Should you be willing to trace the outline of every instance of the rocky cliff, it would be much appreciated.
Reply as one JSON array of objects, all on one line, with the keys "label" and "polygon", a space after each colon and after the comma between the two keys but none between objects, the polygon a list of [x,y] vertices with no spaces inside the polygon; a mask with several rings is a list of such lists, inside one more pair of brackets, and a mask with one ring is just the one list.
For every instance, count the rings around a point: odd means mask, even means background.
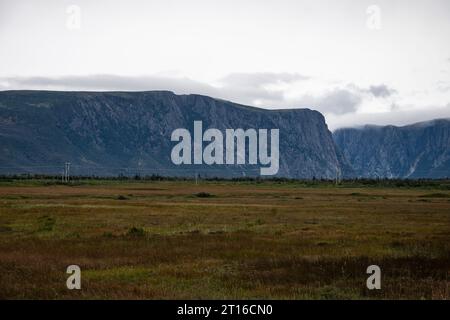
[{"label": "rocky cliff", "polygon": [[450,119],[440,119],[401,127],[391,126],[365,126],[360,128],[340,129],[334,132],[333,137],[338,147],[354,169],[355,176],[362,177],[415,178],[441,178],[450,177]]},{"label": "rocky cliff", "polygon": [[318,112],[307,109],[267,110],[241,105],[200,95],[179,95],[165,91],[135,92],[62,92],[40,91],[2,91],[0,97],[0,173],[61,173],[65,162],[71,162],[71,173],[80,175],[157,174],[173,176],[191,175],[196,172],[208,176],[227,176],[258,175],[257,167],[249,165],[173,165],[170,156],[172,147],[171,134],[175,128],[185,128],[192,130],[194,120],[202,120],[204,129],[251,128],[280,129],[280,166],[277,176],[296,178],[334,178],[337,171],[344,175],[348,167],[336,147],[322,115]]}]

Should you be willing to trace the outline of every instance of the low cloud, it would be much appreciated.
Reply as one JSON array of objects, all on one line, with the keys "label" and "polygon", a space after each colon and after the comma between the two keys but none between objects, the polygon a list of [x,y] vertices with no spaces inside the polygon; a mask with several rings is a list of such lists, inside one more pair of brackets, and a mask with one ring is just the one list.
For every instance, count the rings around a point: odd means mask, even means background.
[{"label": "low cloud", "polygon": [[[348,126],[362,125],[368,123],[401,125],[436,118],[450,117],[450,104],[440,107],[432,107],[419,109],[413,106],[399,105],[397,91],[384,84],[373,85],[368,87],[361,87],[354,84],[331,84],[296,73],[233,73],[221,79],[216,84],[208,84],[187,78],[160,76],[130,76],[104,75],[49,77],[10,77],[0,78],[0,90],[21,90],[32,89],[36,90],[111,91],[132,91],[169,90],[179,94],[200,94],[248,105],[254,105],[271,109],[288,108],[308,108],[320,111],[325,115],[330,129]],[[379,112],[385,105],[385,112]],[[363,110],[370,110],[364,114]],[[376,107],[371,109],[370,104]],[[375,113],[369,113],[372,109]]]},{"label": "low cloud", "polygon": [[450,118],[450,103],[443,106],[430,106],[425,108],[410,110],[396,110],[388,112],[376,113],[362,113],[339,115],[328,115],[326,118],[327,123],[330,130],[334,130],[345,127],[356,127],[368,124],[379,125],[392,125],[401,126],[435,119],[446,118]]},{"label": "low cloud", "polygon": [[228,75],[219,81],[226,86],[243,86],[262,87],[266,85],[274,84],[279,83],[290,83],[309,79],[309,77],[296,73],[273,73],[267,72],[265,73],[233,73]]},{"label": "low cloud", "polygon": [[9,77],[0,79],[0,89],[25,89],[46,90],[129,91],[167,90],[180,94],[202,94],[243,104],[252,105],[268,108],[311,108],[327,114],[342,115],[356,112],[366,95],[371,95],[375,97],[386,97],[396,92],[383,84],[371,87],[363,90],[355,85],[350,85],[328,89],[311,94],[307,89],[303,94],[298,94],[293,98],[286,95],[291,85],[297,84],[299,88],[303,88],[305,83],[312,78],[298,73],[266,73],[233,73],[221,79],[214,86],[187,78],[181,78],[162,76],[123,76],[103,74],[84,76],[40,77]]},{"label": "low cloud", "polygon": [[376,85],[370,86],[368,90],[374,97],[378,97],[385,98],[390,96],[396,93],[396,90],[390,88],[384,84],[380,84],[382,85]]},{"label": "low cloud", "polygon": [[136,91],[159,90],[170,90],[180,94],[189,93],[199,93],[211,95],[217,94],[217,89],[209,85],[186,78],[175,78],[159,76],[124,76],[101,74],[100,75],[80,76],[48,77],[12,77],[0,79],[0,89],[6,90],[11,89],[60,90],[111,91]]},{"label": "low cloud", "polygon": [[315,98],[308,100],[308,96],[305,100],[309,102],[320,111],[326,114],[331,114],[338,115],[349,114],[357,112],[359,107],[366,101],[369,101],[375,99],[381,99],[386,101],[398,92],[395,89],[391,88],[384,84],[376,85],[372,85],[367,88],[363,88],[353,84],[349,84],[341,88],[338,87]]},{"label": "low cloud", "polygon": [[288,85],[296,82],[308,80],[309,77],[296,73],[267,73],[232,73],[223,78],[218,81],[218,86],[220,90],[219,94],[224,98],[241,103],[253,105],[259,105],[269,107],[281,107],[285,101],[283,85]]},{"label": "low cloud", "polygon": [[270,106],[272,102],[276,108],[284,102],[283,90],[272,87],[282,84],[287,84],[307,79],[307,77],[296,73],[233,73],[219,80],[216,86],[200,82],[187,78],[160,76],[123,76],[103,74],[84,76],[42,77],[14,77],[0,78],[0,90],[25,90],[29,89],[40,90],[111,91],[135,91],[168,90],[180,94],[201,94],[245,104],[253,105],[257,101],[265,101],[264,106]]},{"label": "low cloud", "polygon": [[306,95],[302,96],[301,98],[294,102],[297,105],[307,106],[314,109],[318,110],[324,113],[330,114],[344,114],[351,113],[355,112],[362,101],[361,95],[357,92],[353,92],[347,89],[341,89],[337,88],[318,96]]},{"label": "low cloud", "polygon": [[450,91],[450,82],[444,81],[438,81],[437,83],[437,87],[439,91],[443,92],[447,92]]}]

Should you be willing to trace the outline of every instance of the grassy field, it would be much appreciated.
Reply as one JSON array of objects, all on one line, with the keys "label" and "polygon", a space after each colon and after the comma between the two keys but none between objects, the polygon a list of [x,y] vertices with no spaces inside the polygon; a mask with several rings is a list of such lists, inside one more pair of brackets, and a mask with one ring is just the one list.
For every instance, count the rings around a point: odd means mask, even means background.
[{"label": "grassy field", "polygon": [[[98,181],[69,185],[58,185],[43,181],[0,181],[0,298],[5,299],[102,299],[106,298],[169,299],[244,299],[251,298],[296,299],[450,299],[450,191],[431,187],[363,187],[320,185],[306,187],[300,183],[204,182],[139,182]],[[372,264],[380,265],[382,273],[382,290],[367,290],[366,285],[366,268]],[[66,267],[73,264],[80,265],[82,272],[82,290],[66,289]]]}]

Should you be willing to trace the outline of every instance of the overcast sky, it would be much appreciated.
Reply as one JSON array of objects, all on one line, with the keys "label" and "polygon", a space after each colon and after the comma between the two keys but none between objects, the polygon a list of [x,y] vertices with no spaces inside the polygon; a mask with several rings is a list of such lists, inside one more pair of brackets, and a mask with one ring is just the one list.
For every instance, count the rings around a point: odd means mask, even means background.
[{"label": "overcast sky", "polygon": [[198,93],[265,108],[297,108],[306,107],[324,112],[330,129],[367,123],[380,124],[402,124],[450,116],[450,0],[385,0],[376,1],[354,0],[325,1],[319,0],[149,0],[145,1],[79,0],[0,0],[0,90],[19,89],[86,90],[171,90],[177,93]]}]

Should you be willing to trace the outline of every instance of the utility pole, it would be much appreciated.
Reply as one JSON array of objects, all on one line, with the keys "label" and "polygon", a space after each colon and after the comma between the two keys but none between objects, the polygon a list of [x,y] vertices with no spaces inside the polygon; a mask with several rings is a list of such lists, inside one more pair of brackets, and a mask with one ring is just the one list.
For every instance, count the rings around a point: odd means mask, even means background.
[{"label": "utility pole", "polygon": [[340,181],[340,168],[339,170],[338,166],[336,166],[336,184],[337,186]]},{"label": "utility pole", "polygon": [[70,178],[70,162],[66,162],[64,168],[64,174],[63,181],[65,182],[69,182]]}]

